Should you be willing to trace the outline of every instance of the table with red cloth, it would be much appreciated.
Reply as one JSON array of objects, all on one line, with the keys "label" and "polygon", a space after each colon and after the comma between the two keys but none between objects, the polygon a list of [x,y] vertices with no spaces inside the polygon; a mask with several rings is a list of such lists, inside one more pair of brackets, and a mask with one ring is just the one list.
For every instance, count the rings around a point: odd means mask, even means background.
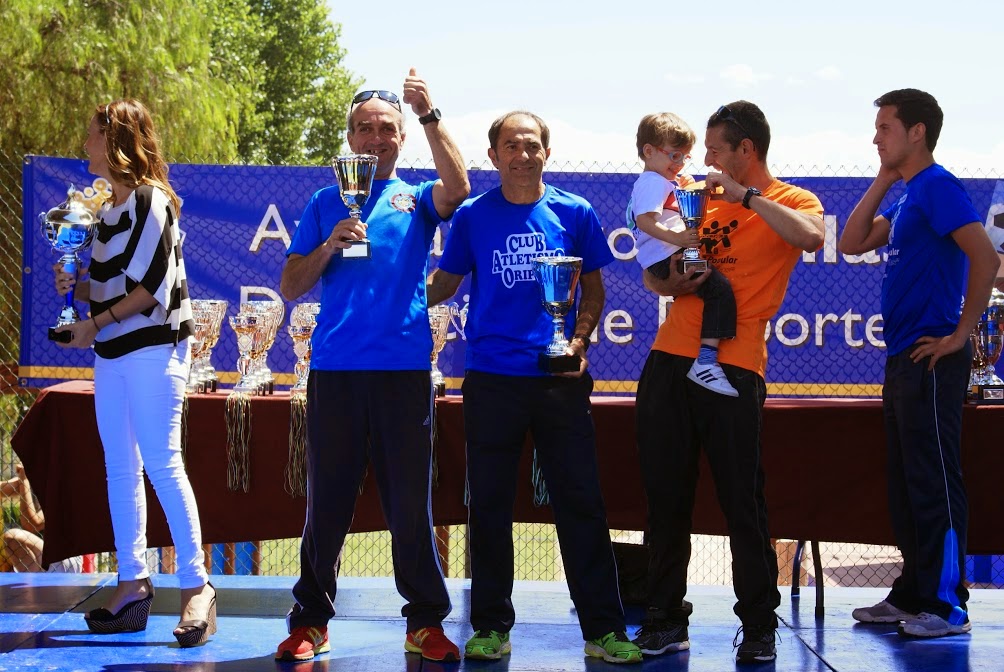
[{"label": "table with red cloth", "polygon": [[[887,507],[885,440],[880,400],[855,399],[769,399],[764,409],[762,443],[771,536],[775,538],[894,545]],[[226,392],[190,396],[187,417],[187,468],[199,507],[205,543],[221,543],[299,537],[304,523],[305,497],[291,497],[284,488],[289,449],[290,404],[288,394],[252,398],[249,493],[227,488]],[[96,426],[91,381],[72,381],[44,389],[11,440],[47,518],[43,561],[48,563],[79,554],[114,550],[101,448]],[[964,412],[963,467],[969,495],[970,513],[968,551],[972,554],[1004,553],[1004,499],[1001,495],[1004,454],[996,437],[1004,417],[1004,406],[967,406]],[[602,488],[611,529],[644,530],[647,521],[636,446],[633,398],[593,398]],[[465,445],[462,398],[450,396],[436,400],[436,482],[432,493],[435,525],[465,524]],[[703,459],[692,524],[695,533],[726,534],[726,526],[716,500],[707,464]],[[550,507],[534,507],[530,473],[531,451],[526,449],[521,464],[515,518],[519,522],[552,522]],[[371,470],[358,499],[352,532],[386,529]],[[148,540],[151,547],[172,545],[165,518],[148,482]]]}]

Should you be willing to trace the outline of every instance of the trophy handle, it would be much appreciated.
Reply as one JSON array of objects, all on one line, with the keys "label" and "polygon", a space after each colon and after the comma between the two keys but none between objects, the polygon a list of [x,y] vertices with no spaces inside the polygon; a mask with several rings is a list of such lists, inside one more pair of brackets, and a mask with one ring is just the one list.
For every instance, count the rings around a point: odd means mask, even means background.
[{"label": "trophy handle", "polygon": [[458,304],[450,302],[449,307],[450,321],[463,340],[466,341],[466,336],[464,328],[464,324],[466,321],[466,316],[462,313],[466,312],[459,308]]}]

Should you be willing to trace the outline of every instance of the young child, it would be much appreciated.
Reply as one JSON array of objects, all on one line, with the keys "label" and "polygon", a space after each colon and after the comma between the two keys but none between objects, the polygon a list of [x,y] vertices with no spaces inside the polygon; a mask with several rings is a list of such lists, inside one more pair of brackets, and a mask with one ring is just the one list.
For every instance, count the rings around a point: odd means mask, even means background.
[{"label": "young child", "polygon": [[[639,124],[636,143],[639,157],[644,163],[644,171],[635,182],[627,211],[628,226],[635,235],[638,262],[653,275],[665,280],[670,274],[670,256],[683,247],[700,244],[698,229],[687,229],[676,208],[674,192],[682,183],[691,183],[690,178],[680,174],[696,141],[695,133],[681,118],[671,113],[647,114]],[[738,393],[728,380],[717,359],[719,341],[723,338],[734,338],[736,329],[736,303],[729,281],[720,272],[709,266],[710,277],[696,291],[704,301],[700,353],[688,373],[688,378],[703,387],[726,396],[737,397]]]}]

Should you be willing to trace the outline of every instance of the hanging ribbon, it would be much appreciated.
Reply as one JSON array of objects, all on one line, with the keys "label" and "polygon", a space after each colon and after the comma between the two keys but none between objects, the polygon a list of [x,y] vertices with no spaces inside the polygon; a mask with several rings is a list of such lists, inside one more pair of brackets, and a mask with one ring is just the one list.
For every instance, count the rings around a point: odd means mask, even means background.
[{"label": "hanging ribbon", "polygon": [[306,398],[304,394],[293,392],[290,398],[291,407],[290,412],[289,450],[288,460],[285,469],[285,482],[284,489],[291,497],[306,496]]},{"label": "hanging ribbon", "polygon": [[533,487],[534,495],[533,502],[535,507],[547,506],[550,502],[549,495],[542,471],[540,468],[536,447],[534,447],[531,471],[531,482]]},{"label": "hanging ribbon", "polygon": [[437,454],[437,446],[439,436],[437,418],[437,413],[435,399],[433,399],[431,406],[430,418],[431,426],[431,449],[432,471],[432,487],[438,490],[438,478],[439,474]]},{"label": "hanging ribbon", "polygon": [[181,436],[180,440],[181,454],[184,468],[187,470],[188,429],[187,425],[189,410],[189,398],[186,390],[183,398],[180,422],[180,432]]},{"label": "hanging ribbon", "polygon": [[251,396],[245,392],[233,392],[227,397],[226,406],[226,421],[228,438],[227,453],[227,461],[228,467],[227,480],[228,490],[249,492],[250,446],[250,437],[252,425],[251,408]]}]

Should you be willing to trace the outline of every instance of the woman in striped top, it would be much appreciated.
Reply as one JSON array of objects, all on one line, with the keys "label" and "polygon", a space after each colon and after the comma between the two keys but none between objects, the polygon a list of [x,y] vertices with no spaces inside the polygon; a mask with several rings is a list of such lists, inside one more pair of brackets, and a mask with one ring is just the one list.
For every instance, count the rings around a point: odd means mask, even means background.
[{"label": "woman in striped top", "polygon": [[94,348],[96,356],[94,370],[96,418],[105,454],[108,494],[119,569],[119,583],[106,608],[94,610],[85,617],[91,631],[105,633],[144,630],[154,591],[144,559],[146,544],[146,507],[143,471],[150,477],[167,518],[177,552],[182,618],[174,633],[182,647],[201,643],[216,630],[216,594],[206,575],[197,506],[181,457],[180,444],[182,403],[191,360],[189,339],[193,326],[178,219],[181,202],[167,180],[167,166],[161,156],[157,136],[148,110],[137,100],[121,100],[98,106],[91,120],[84,149],[89,158],[89,171],[110,181],[113,197],[102,206],[90,267],[75,278],[56,266],[56,288],[63,295],[75,284],[77,298],[90,301],[90,318],[58,329],[73,332],[67,347]]}]

